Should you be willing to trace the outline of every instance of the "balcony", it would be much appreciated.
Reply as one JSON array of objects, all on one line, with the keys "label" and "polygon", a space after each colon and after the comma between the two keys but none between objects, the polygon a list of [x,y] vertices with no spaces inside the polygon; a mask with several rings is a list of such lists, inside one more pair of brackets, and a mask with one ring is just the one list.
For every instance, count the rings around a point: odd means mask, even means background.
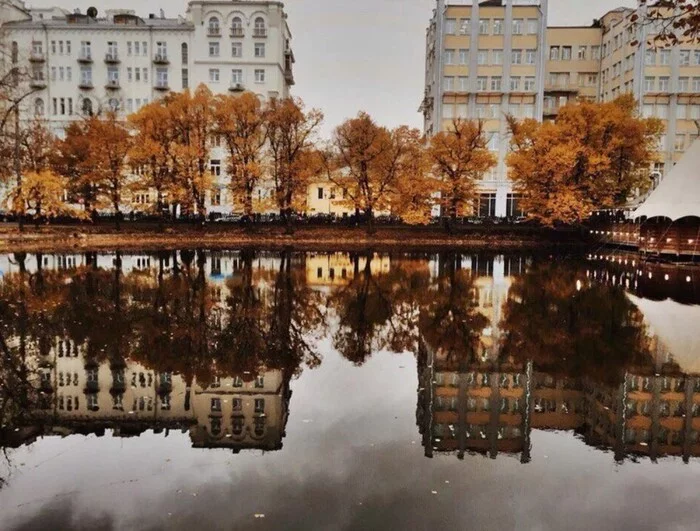
[{"label": "balcony", "polygon": [[157,53],[154,58],[153,62],[156,64],[164,65],[168,65],[170,62],[167,53]]},{"label": "balcony", "polygon": [[295,84],[294,76],[291,67],[289,67],[284,69],[284,78],[287,83],[287,84],[291,86]]},{"label": "balcony", "polygon": [[82,90],[90,90],[94,88],[93,83],[91,80],[81,80],[79,83],[78,87]]},{"label": "balcony", "polygon": [[229,88],[229,91],[234,92],[243,92],[245,89],[243,84],[241,83],[232,83]]},{"label": "balcony", "polygon": [[209,27],[207,31],[207,36],[210,37],[221,37],[221,29],[218,27]]},{"label": "balcony", "polygon": [[256,38],[266,38],[268,35],[267,29],[263,28],[257,28],[253,30],[253,37]]},{"label": "balcony", "polygon": [[171,89],[169,89],[169,85],[167,81],[161,81],[156,83],[154,86],[155,90],[163,91],[167,91]]},{"label": "balcony", "polygon": [[545,83],[545,92],[571,93],[578,93],[580,89],[580,86],[570,83],[566,84],[552,83]]},{"label": "balcony", "polygon": [[113,80],[108,80],[105,86],[106,89],[112,90],[116,90],[120,89],[120,84],[119,80],[111,79]]},{"label": "balcony", "polygon": [[93,62],[93,60],[92,56],[90,52],[80,52],[79,56],[78,57],[78,62],[87,64]]},{"label": "balcony", "polygon": [[231,38],[242,38],[245,36],[244,31],[242,28],[232,28],[230,34]]},{"label": "balcony", "polygon": [[42,89],[46,88],[47,84],[45,79],[43,77],[36,77],[31,79],[30,83],[30,87],[34,89]]},{"label": "balcony", "polygon": [[120,60],[117,53],[115,52],[113,53],[107,53],[105,56],[105,63],[110,64],[116,64],[120,63]]},{"label": "balcony", "polygon": [[43,52],[36,51],[32,51],[29,58],[30,62],[35,63],[42,63],[46,61],[46,58]]}]

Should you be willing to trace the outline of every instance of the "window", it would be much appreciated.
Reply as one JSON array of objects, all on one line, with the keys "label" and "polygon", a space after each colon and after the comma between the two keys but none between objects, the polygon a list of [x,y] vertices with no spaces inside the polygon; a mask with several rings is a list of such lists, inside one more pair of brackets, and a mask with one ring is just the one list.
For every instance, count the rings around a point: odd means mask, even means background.
[{"label": "window", "polygon": [[213,190],[211,194],[211,205],[214,206],[221,206],[222,200],[222,193],[221,189],[217,188],[217,189]]},{"label": "window", "polygon": [[57,79],[57,68],[55,67],[51,67],[51,72],[50,77],[51,81],[56,81]]},{"label": "window", "polygon": [[478,50],[477,55],[477,64],[480,65],[486,65],[488,62],[488,50]]},{"label": "window", "polygon": [[257,17],[254,22],[254,36],[259,37],[266,37],[266,28],[264,19],[261,17]]},{"label": "window", "polygon": [[254,53],[256,58],[264,58],[265,56],[265,43],[255,43]]},{"label": "window", "polygon": [[211,401],[211,411],[214,412],[221,412],[222,408],[221,407],[221,399],[219,398],[212,398]]},{"label": "window", "polygon": [[119,72],[118,67],[114,66],[110,66],[108,69],[108,84],[114,85],[118,85],[119,81]]},{"label": "window", "polygon": [[513,65],[518,65],[522,64],[522,50],[512,50],[511,56]]},{"label": "window", "polygon": [[234,69],[233,71],[232,69],[232,82],[234,85],[237,84],[241,84],[243,81],[243,75],[242,70],[238,69]]},{"label": "window", "polygon": [[578,47],[577,58],[579,60],[586,60],[587,58],[588,47],[586,46],[580,46]]},{"label": "window", "polygon": [[535,91],[535,77],[526,77],[524,83],[524,87],[525,91],[530,92]]},{"label": "window", "polygon": [[242,52],[242,43],[240,42],[233,42],[232,45],[232,57],[237,58],[238,58],[242,57],[243,53]]},{"label": "window", "polygon": [[232,21],[231,30],[231,37],[244,37],[242,19],[239,17],[234,17]]},{"label": "window", "polygon": [[668,92],[669,90],[670,78],[668,77],[660,77],[659,80],[659,91],[662,92]]},{"label": "window", "polygon": [[183,68],[182,71],[182,88],[186,90],[189,86],[189,72],[187,68]]},{"label": "window", "polygon": [[208,31],[209,35],[214,36],[219,36],[221,31],[220,30],[220,22],[218,18],[216,17],[211,17],[209,20],[208,27]]},{"label": "window", "polygon": [[679,62],[680,66],[690,66],[691,50],[682,50],[680,51]]},{"label": "window", "polygon": [[58,99],[56,98],[52,98],[52,113],[53,115],[57,115],[58,113]]},{"label": "window", "polygon": [[255,82],[258,83],[264,83],[265,81],[265,70],[260,69],[256,69],[255,72]]},{"label": "window", "polygon": [[563,46],[561,50],[561,59],[565,61],[570,61],[572,58],[572,47],[570,46]]},{"label": "window", "polygon": [[493,22],[493,34],[496,35],[503,35],[504,31],[504,20],[502,19],[494,19]]},{"label": "window", "polygon": [[520,90],[521,81],[521,77],[514,76],[510,78],[510,90],[512,91],[516,91]]},{"label": "window", "polygon": [[647,50],[645,53],[645,65],[649,65],[651,66],[656,65],[656,54],[654,50]]},{"label": "window", "polygon": [[167,68],[156,68],[156,86],[163,88],[168,88],[168,72]]},{"label": "window", "polygon": [[527,33],[531,35],[535,35],[538,33],[539,25],[539,21],[536,19],[528,19],[527,22]]},{"label": "window", "polygon": [[182,64],[187,64],[189,59],[188,44],[186,43],[182,43],[181,46],[181,60]]},{"label": "window", "polygon": [[486,77],[478,77],[477,80],[477,91],[485,91],[487,90],[487,86],[488,78]]},{"label": "window", "polygon": [[257,376],[255,382],[255,388],[264,388],[264,377],[262,376]]},{"label": "window", "polygon": [[453,49],[446,49],[445,52],[445,64],[448,65],[453,65],[454,63],[455,50]]},{"label": "window", "polygon": [[492,64],[497,65],[502,65],[503,63],[503,50],[497,49],[493,51],[492,60]]},{"label": "window", "polygon": [[210,161],[210,167],[211,175],[214,176],[220,176],[221,174],[221,160],[214,160],[214,159]]},{"label": "window", "polygon": [[143,56],[147,56],[148,54],[148,45],[146,41],[142,41],[142,54]]},{"label": "window", "polygon": [[655,90],[656,82],[656,78],[655,77],[647,76],[649,77],[645,77],[644,86],[645,93],[646,92],[654,92]]},{"label": "window", "polygon": [[502,79],[501,77],[492,77],[491,80],[491,90],[494,91],[501,91]]},{"label": "window", "polygon": [[649,104],[647,104],[643,106],[642,113],[643,117],[648,118],[653,117],[654,115],[654,106]]},{"label": "window", "polygon": [[140,44],[142,44],[138,41],[135,41],[134,44],[134,53],[137,57],[138,56],[141,54],[141,48]]},{"label": "window", "polygon": [[693,92],[700,92],[700,77],[694,77],[693,80]]},{"label": "window", "polygon": [[120,107],[120,103],[118,99],[114,98],[110,98],[108,102],[111,111],[115,113],[119,111]]},{"label": "window", "polygon": [[36,98],[34,104],[34,112],[36,116],[44,116],[45,112],[45,107],[44,100],[40,98]]},{"label": "window", "polygon": [[458,86],[460,91],[463,92],[468,92],[468,82],[469,78],[465,76],[460,76],[458,79]]},{"label": "window", "polygon": [[591,47],[591,59],[594,60],[600,60],[601,56],[600,50],[600,46],[596,45],[592,46]]},{"label": "window", "polygon": [[92,100],[88,98],[83,98],[82,103],[81,110],[84,115],[88,116],[92,116],[93,114],[93,107]]},{"label": "window", "polygon": [[209,81],[212,83],[218,83],[220,80],[220,70],[218,69],[209,69]]},{"label": "window", "polygon": [[466,65],[468,64],[468,60],[469,50],[467,49],[460,49],[459,52],[459,64],[462,65]]},{"label": "window", "polygon": [[127,78],[128,82],[132,82],[133,80],[133,70],[131,67],[127,67]]},{"label": "window", "polygon": [[657,104],[656,107],[656,117],[663,119],[667,119],[669,115],[669,108],[668,104]]},{"label": "window", "polygon": [[127,44],[127,56],[132,56],[133,51],[132,42],[133,41],[128,41]]},{"label": "window", "polygon": [[212,57],[219,57],[220,53],[220,46],[219,42],[210,42],[209,45],[209,56]]},{"label": "window", "polygon": [[18,43],[15,41],[12,42],[11,58],[12,64],[17,64],[18,62],[18,53],[19,55],[18,47]]},{"label": "window", "polygon": [[91,42],[87,41],[82,41],[81,44],[81,53],[80,51],[81,58],[87,59],[91,59]]},{"label": "window", "polygon": [[676,108],[676,118],[680,120],[685,120],[687,116],[688,109],[688,105],[682,104],[678,104]]},{"label": "window", "polygon": [[443,90],[447,92],[450,92],[454,90],[454,77],[449,76],[445,76],[443,82]]},{"label": "window", "polygon": [[550,49],[550,57],[549,57],[551,61],[558,61],[560,58],[560,47],[558,46],[551,46]]},{"label": "window", "polygon": [[449,35],[454,35],[456,31],[456,19],[446,19],[445,24],[445,33]]},{"label": "window", "polygon": [[72,80],[72,67],[68,66],[67,68],[66,66],[66,81],[71,82]]},{"label": "window", "polygon": [[112,60],[116,60],[118,57],[118,47],[116,42],[112,41],[107,43],[108,44],[107,51],[107,58]]},{"label": "window", "polygon": [[[167,43],[162,41],[156,43],[156,58],[160,60],[167,60]],[[209,48],[211,56],[212,50],[211,43]]]},{"label": "window", "polygon": [[513,19],[512,24],[512,33],[515,35],[521,35],[523,32],[523,19]]},{"label": "window", "polygon": [[86,86],[92,86],[92,68],[89,66],[81,66],[81,85]]},{"label": "window", "polygon": [[533,65],[536,64],[536,58],[537,50],[533,49],[527,49],[525,55],[525,64],[529,65]]},{"label": "window", "polygon": [[517,194],[507,194],[506,211],[506,216],[511,217],[522,217],[526,214],[520,205],[521,201],[521,196]]},{"label": "window", "polygon": [[480,194],[478,201],[478,217],[491,217],[495,216],[496,210],[496,193],[488,193],[486,194]]},{"label": "window", "polygon": [[265,407],[265,400],[261,398],[256,398],[254,404],[254,409],[255,413],[264,413]]},{"label": "window", "polygon": [[490,20],[488,19],[480,19],[479,22],[479,34],[482,35],[487,35],[489,34],[490,26]]},{"label": "window", "polygon": [[662,49],[664,50],[660,50],[659,54],[660,62],[661,65],[670,65],[671,55],[671,50],[667,49]]},{"label": "window", "polygon": [[689,92],[689,78],[687,77],[680,77],[678,81],[678,91],[682,93],[686,93]]}]

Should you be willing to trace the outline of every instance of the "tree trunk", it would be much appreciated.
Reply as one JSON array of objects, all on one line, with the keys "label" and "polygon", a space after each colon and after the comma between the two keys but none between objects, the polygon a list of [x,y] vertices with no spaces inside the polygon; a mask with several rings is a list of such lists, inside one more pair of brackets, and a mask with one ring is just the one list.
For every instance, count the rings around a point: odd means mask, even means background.
[{"label": "tree trunk", "polygon": [[376,227],[374,221],[374,213],[372,208],[368,208],[366,211],[367,219],[367,233],[371,235],[375,234],[377,232]]},{"label": "tree trunk", "polygon": [[[14,167],[17,184],[17,192],[19,197],[22,198],[22,176],[20,142],[20,124],[19,105],[17,105],[15,109],[15,128],[14,133],[15,137],[14,152]],[[24,202],[20,201],[20,211],[18,215],[19,227],[20,232],[24,232],[24,221],[25,211]]]}]

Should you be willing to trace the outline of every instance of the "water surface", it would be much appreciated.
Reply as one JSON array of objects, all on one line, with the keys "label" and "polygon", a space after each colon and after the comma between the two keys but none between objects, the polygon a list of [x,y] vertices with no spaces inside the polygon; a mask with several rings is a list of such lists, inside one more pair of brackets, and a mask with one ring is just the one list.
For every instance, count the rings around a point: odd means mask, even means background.
[{"label": "water surface", "polygon": [[641,263],[635,255],[544,256],[449,253],[404,255],[173,251],[160,253],[81,255],[9,255],[0,257],[0,329],[3,352],[0,389],[3,457],[0,461],[0,509],[7,529],[465,529],[696,529],[700,514],[696,487],[700,471],[700,346],[694,329],[700,321],[700,274],[695,268]]}]

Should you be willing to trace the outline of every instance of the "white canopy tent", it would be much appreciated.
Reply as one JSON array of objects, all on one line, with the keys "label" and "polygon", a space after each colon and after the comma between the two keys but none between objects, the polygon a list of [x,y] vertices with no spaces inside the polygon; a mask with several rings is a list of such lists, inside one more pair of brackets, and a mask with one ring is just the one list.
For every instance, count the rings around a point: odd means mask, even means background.
[{"label": "white canopy tent", "polygon": [[640,298],[628,293],[627,296],[631,301],[643,314],[651,336],[655,336],[666,349],[684,373],[695,374],[700,374],[700,336],[697,331],[700,323],[700,305],[684,305],[671,300],[657,301]]},{"label": "white canopy tent", "polygon": [[633,214],[633,218],[664,216],[674,221],[687,216],[695,216],[700,217],[700,139],[696,139],[681,159],[666,176],[657,187]]}]

